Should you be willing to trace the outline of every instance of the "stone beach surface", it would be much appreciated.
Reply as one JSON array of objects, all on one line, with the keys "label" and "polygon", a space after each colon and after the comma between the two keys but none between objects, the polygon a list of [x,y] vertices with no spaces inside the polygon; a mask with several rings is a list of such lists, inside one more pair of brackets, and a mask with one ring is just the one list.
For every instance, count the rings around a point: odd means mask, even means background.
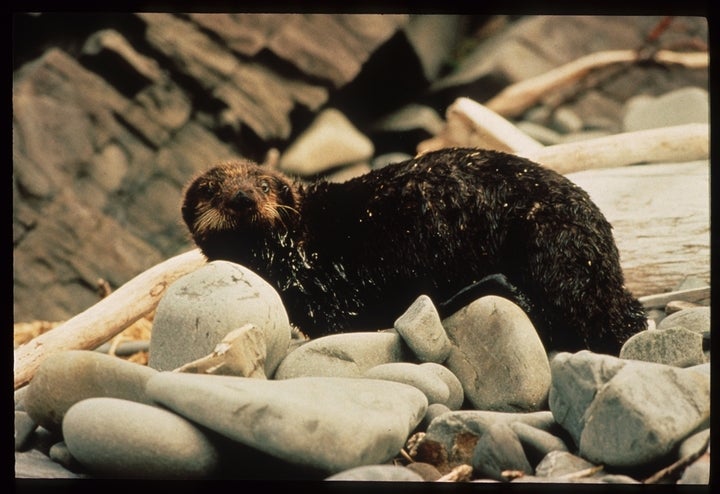
[{"label": "stone beach surface", "polygon": [[[107,478],[252,478],[255,464],[282,469],[292,467],[292,479],[431,481],[464,468],[477,481],[633,483],[684,456],[701,453],[710,427],[710,376],[705,364],[682,366],[654,362],[657,345],[633,345],[633,360],[585,351],[547,355],[521,310],[505,299],[489,296],[480,298],[439,323],[447,334],[416,355],[397,330],[331,335],[293,345],[284,329],[281,345],[287,353],[268,378],[188,373],[154,369],[91,351],[63,351],[44,361],[36,376],[16,404],[16,473],[29,469],[52,476]],[[196,300],[208,300],[214,291],[246,301],[248,320],[272,307],[277,295],[259,278],[231,262],[212,263],[175,282],[180,289],[169,290],[160,312],[182,310],[190,292]],[[695,334],[709,331],[708,319],[693,308],[675,313],[682,326],[670,325]],[[679,337],[675,348],[665,339],[663,348],[686,363],[698,353]],[[462,343],[463,368],[453,372],[453,351],[458,351],[460,326],[472,334],[472,344]],[[204,310],[225,331],[233,327],[224,320],[228,311],[209,304]],[[183,340],[188,326],[167,325],[159,335],[166,340]],[[221,280],[231,273],[243,273],[240,284],[210,283],[204,270]],[[150,346],[155,350],[151,362],[168,362],[168,345]],[[399,320],[428,324],[413,305]],[[488,383],[495,388],[492,402],[477,406],[472,397],[487,394]],[[37,436],[45,437],[47,454],[44,461],[37,453]],[[426,362],[427,354],[449,353],[445,362]],[[539,397],[528,401],[525,382],[533,382]],[[702,462],[688,474],[688,480],[703,478]],[[211,349],[223,336],[222,331],[206,338]],[[269,348],[277,337],[273,331],[264,332]],[[242,316],[230,316],[235,325],[244,325]],[[541,362],[538,368],[514,362]],[[529,379],[528,372],[542,374],[541,379]],[[497,348],[489,365],[488,348]],[[254,323],[272,327],[274,319]],[[453,345],[450,353],[443,349],[447,340]],[[512,338],[498,345],[504,333]],[[241,295],[262,293],[246,299]]]},{"label": "stone beach surface", "polygon": [[[277,292],[246,267],[217,261],[179,280],[168,289],[155,313],[147,367],[94,351],[64,351],[45,358],[30,384],[15,392],[15,476],[19,479],[254,479],[556,483],[639,483],[678,461],[684,465],[660,479],[661,484],[708,484],[710,480],[710,307],[679,300],[649,311],[655,325],[629,339],[618,355],[546,352],[524,311],[505,299],[484,296],[442,320],[430,298],[421,295],[390,327],[305,340],[293,333]],[[179,217],[178,204],[186,180],[212,163],[247,157],[261,161],[271,147],[283,149],[276,166],[308,179],[319,174],[336,182],[413,156],[418,142],[439,133],[444,124],[442,113],[459,95],[485,102],[501,89],[592,52],[640,46],[662,17],[526,16],[471,44],[465,57],[442,69],[457,46],[464,16],[385,16],[347,22],[347,16],[232,15],[139,13],[64,46],[28,47],[13,75],[13,229],[15,266],[14,309],[16,320],[68,318],[96,302],[95,283],[100,276],[116,287],[159,261],[191,247]],[[517,118],[515,125],[542,144],[551,145],[627,131],[709,121],[707,71],[636,64],[563,98],[549,97]],[[260,342],[245,352],[227,352],[220,371],[235,375],[203,375],[177,369],[217,351],[224,338],[241,329]],[[701,18],[679,17],[658,42],[661,49],[707,41],[707,25]],[[688,267],[683,276],[707,287],[710,272]],[[707,192],[680,188],[670,202]],[[342,43],[324,44],[326,33],[342,33]],[[662,290],[688,288],[677,279]],[[709,253],[709,245],[697,245],[698,254]]]}]

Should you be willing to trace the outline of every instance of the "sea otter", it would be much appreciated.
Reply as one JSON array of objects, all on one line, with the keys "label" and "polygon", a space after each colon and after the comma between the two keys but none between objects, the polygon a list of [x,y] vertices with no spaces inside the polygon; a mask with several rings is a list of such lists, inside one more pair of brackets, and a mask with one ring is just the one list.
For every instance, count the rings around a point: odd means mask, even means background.
[{"label": "sea otter", "polygon": [[507,294],[527,311],[547,349],[574,351],[585,348],[616,355],[625,339],[646,327],[646,316],[640,303],[626,290],[611,227],[585,191],[563,176],[528,160],[502,152],[465,148],[453,148],[436,151],[373,171],[343,183],[316,182],[304,185],[274,170],[246,161],[215,167],[195,178],[186,189],[181,213],[195,242],[209,260],[223,259],[242,264],[258,273],[278,290],[294,325],[311,337],[337,332],[388,328],[420,294],[426,294],[439,304],[443,317],[484,292]]}]

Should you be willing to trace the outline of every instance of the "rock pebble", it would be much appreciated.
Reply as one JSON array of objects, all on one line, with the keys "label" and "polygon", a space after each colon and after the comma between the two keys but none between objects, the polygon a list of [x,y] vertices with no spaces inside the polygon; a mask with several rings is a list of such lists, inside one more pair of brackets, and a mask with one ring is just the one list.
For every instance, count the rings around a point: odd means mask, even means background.
[{"label": "rock pebble", "polygon": [[187,420],[169,411],[152,406],[114,398],[91,398],[80,402],[69,409],[63,421],[63,434],[69,451],[78,461],[92,472],[102,476],[119,477],[176,479],[181,478],[203,478],[211,475],[218,466],[219,452],[203,431]]},{"label": "rock pebble", "polygon": [[287,173],[305,176],[311,176],[324,172],[341,165],[370,160],[374,153],[374,144],[353,125],[343,113],[333,108],[328,108],[319,113],[310,126],[292,143],[281,157],[279,164],[281,170]]},{"label": "rock pebble", "polygon": [[480,476],[498,480],[505,480],[502,472],[509,470],[521,471],[525,474],[533,474],[533,469],[526,456],[519,438],[509,424],[499,423],[491,426],[480,438],[473,452],[471,463],[474,469]]},{"label": "rock pebble", "polygon": [[337,473],[326,478],[327,481],[369,481],[380,482],[397,481],[401,482],[418,481],[422,481],[425,479],[420,475],[405,467],[390,465],[368,465],[366,466],[360,466]]},{"label": "rock pebble", "polygon": [[582,351],[575,354],[560,353],[552,361],[553,382],[550,394],[549,405],[554,417],[570,433],[579,449],[579,455],[590,461],[612,467],[638,467],[662,460],[687,436],[709,425],[710,415],[710,378],[694,371],[655,363],[622,360],[614,357]]},{"label": "rock pebble", "polygon": [[87,398],[102,397],[114,397],[142,403],[152,403],[145,393],[145,385],[148,379],[157,372],[153,369],[114,357],[91,351],[73,350],[57,353],[49,356],[41,363],[24,396],[24,407],[27,412],[37,423],[50,430],[59,431],[65,414],[72,405]]},{"label": "rock pebble", "polygon": [[709,123],[709,96],[706,90],[696,87],[687,87],[672,91],[658,97],[643,95],[635,96],[626,102],[625,113],[623,120],[624,131],[632,131],[694,123]]},{"label": "rock pebble", "polygon": [[390,332],[360,333],[344,333],[325,336],[308,341],[287,355],[277,369],[275,379],[286,379],[305,376],[346,377],[360,377],[370,368],[381,364],[406,361],[411,354],[401,337],[396,333]]},{"label": "rock pebble", "polygon": [[662,320],[658,325],[658,329],[666,329],[674,327],[681,327],[694,332],[701,334],[707,333],[711,331],[710,307],[697,307],[679,311],[669,315]]},{"label": "rock pebble", "polygon": [[460,409],[464,401],[464,393],[462,385],[456,375],[451,372],[448,368],[442,365],[431,362],[420,363],[420,368],[433,373],[439,377],[447,385],[449,392],[449,396],[446,405],[451,410],[456,410]]},{"label": "rock pebble", "polygon": [[621,349],[619,357],[623,359],[637,360],[669,365],[679,367],[687,367],[701,364],[705,362],[705,356],[703,350],[703,335],[681,327],[672,327],[667,329],[657,330],[644,330],[634,335],[626,341]]},{"label": "rock pebble", "polygon": [[512,422],[508,425],[514,431],[522,445],[527,457],[531,464],[535,465],[543,458],[550,453],[556,451],[569,451],[565,441],[557,435],[537,428],[522,422]]},{"label": "rock pebble", "polygon": [[449,390],[447,385],[437,375],[422,368],[418,365],[404,362],[377,365],[364,373],[363,377],[370,379],[378,379],[408,384],[418,389],[424,393],[428,400],[429,404],[439,403],[447,405],[449,397]]},{"label": "rock pebble", "polygon": [[38,426],[37,422],[34,421],[26,411],[14,411],[14,431],[15,451],[22,451],[26,449],[30,441],[31,436]]},{"label": "rock pebble", "polygon": [[385,462],[398,454],[410,433],[422,419],[427,407],[426,396],[414,387],[399,383],[366,379],[311,377],[271,381],[237,377],[165,373],[159,374],[148,382],[148,392],[156,401],[189,419],[234,440],[289,462],[335,473],[358,466]]},{"label": "rock pebble", "polygon": [[440,363],[445,361],[451,351],[451,343],[446,333],[439,315],[431,299],[425,295],[421,295],[413,303],[394,323],[394,328],[403,338],[407,344],[421,361]]},{"label": "rock pebble", "polygon": [[69,470],[51,459],[36,448],[28,451],[15,453],[15,459],[14,471],[16,479],[43,479],[44,481],[48,479],[66,479],[89,478],[90,476],[85,473],[77,473]]},{"label": "rock pebble", "polygon": [[542,477],[548,477],[553,478],[575,473],[595,467],[596,465],[567,451],[558,450],[550,452],[540,461],[535,470],[535,475]]},{"label": "rock pebble", "polygon": [[489,295],[479,299],[442,321],[453,346],[445,365],[462,381],[465,396],[475,408],[485,410],[526,412],[540,410],[546,403],[550,382],[550,368],[545,350],[535,329],[524,311],[507,299]]},{"label": "rock pebble", "polygon": [[518,413],[472,410],[460,410],[442,414],[435,418],[428,427],[425,434],[417,447],[417,454],[416,461],[425,461],[435,464],[439,462],[446,467],[456,466],[462,464],[470,464],[474,449],[479,439],[495,424],[502,424],[509,425],[515,422],[521,422],[545,431],[553,433],[559,429],[551,413],[547,411],[524,413]]},{"label": "rock pebble", "polygon": [[251,323],[264,331],[267,352],[265,359],[265,375],[270,377],[286,354],[291,337],[291,330],[286,311],[278,294],[265,280],[244,266],[225,261],[213,261],[195,271],[176,280],[169,288],[158,305],[154,319],[148,366],[161,371],[171,370],[210,354],[229,332]]}]

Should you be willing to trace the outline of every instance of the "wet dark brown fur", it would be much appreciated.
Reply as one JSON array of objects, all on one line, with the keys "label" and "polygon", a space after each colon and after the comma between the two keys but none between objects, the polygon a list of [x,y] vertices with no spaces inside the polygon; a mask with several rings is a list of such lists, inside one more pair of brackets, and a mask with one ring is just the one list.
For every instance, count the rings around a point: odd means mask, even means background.
[{"label": "wet dark brown fur", "polygon": [[427,294],[438,303],[452,298],[458,291],[499,272],[528,304],[528,311],[547,349],[574,350],[585,348],[616,355],[625,339],[646,326],[645,315],[639,303],[624,287],[618,252],[608,223],[586,193],[563,176],[527,160],[507,154],[475,149],[445,149],[383,168],[344,183],[318,182],[302,186],[279,173],[246,161],[214,168],[197,177],[186,190],[182,213],[195,242],[210,260],[223,259],[243,264],[261,275],[279,291],[293,323],[310,336],[349,330],[371,330],[389,327],[419,294]]}]

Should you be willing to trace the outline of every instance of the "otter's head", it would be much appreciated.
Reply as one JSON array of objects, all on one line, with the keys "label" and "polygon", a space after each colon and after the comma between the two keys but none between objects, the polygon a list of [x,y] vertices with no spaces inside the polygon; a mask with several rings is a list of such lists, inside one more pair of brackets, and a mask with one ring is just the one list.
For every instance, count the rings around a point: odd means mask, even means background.
[{"label": "otter's head", "polygon": [[299,194],[297,187],[283,174],[260,166],[254,163],[244,161],[216,167],[208,170],[193,180],[185,191],[182,209],[182,216],[194,240],[204,251],[215,241],[223,241],[229,238],[241,239],[245,236],[283,234],[298,220]]}]

